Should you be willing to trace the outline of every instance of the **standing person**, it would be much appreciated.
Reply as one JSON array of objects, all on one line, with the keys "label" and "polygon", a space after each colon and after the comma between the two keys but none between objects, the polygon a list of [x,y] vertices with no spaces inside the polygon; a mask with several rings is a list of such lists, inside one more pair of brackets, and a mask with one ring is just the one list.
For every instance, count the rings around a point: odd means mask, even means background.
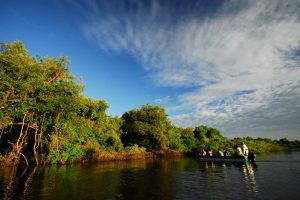
[{"label": "standing person", "polygon": [[245,156],[248,156],[248,148],[245,143],[242,143],[242,147],[243,153]]}]

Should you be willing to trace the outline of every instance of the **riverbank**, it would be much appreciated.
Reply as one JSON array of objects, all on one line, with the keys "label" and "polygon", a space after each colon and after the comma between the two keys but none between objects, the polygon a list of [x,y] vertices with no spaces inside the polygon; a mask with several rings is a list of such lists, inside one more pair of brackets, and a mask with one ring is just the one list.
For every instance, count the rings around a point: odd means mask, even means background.
[{"label": "riverbank", "polygon": [[[191,156],[195,154],[191,153],[181,152],[114,152],[98,151],[100,152],[96,152],[89,156],[87,156],[73,160],[63,161],[59,161],[56,163],[44,162],[40,164],[43,165],[56,165],[54,164],[63,165],[73,163],[93,163],[100,162],[113,161],[134,160],[146,159],[163,158],[185,157]],[[17,157],[5,157],[0,155],[0,167],[9,167],[16,166],[19,164],[25,164],[24,160],[19,163],[15,162],[18,160]],[[35,165],[34,161],[29,163],[30,164]]]}]

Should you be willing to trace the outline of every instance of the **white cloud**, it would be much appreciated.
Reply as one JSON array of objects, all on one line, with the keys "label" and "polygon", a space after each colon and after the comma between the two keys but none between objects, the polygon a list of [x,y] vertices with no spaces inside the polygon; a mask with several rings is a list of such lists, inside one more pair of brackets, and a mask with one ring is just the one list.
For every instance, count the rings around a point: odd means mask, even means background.
[{"label": "white cloud", "polygon": [[192,92],[181,94],[179,98],[178,105],[168,108],[168,111],[194,109],[192,113],[172,116],[173,121],[178,125],[191,126],[206,124],[218,127],[227,134],[241,132],[248,134],[252,131],[256,133],[287,132],[300,135],[296,130],[300,130],[300,62],[299,55],[294,55],[292,52],[300,48],[300,23],[299,19],[300,1],[291,1],[272,0],[268,1],[238,1],[228,1],[219,8],[217,12],[211,12],[209,17],[201,16],[198,12],[203,6],[182,4],[176,7],[170,2],[153,1],[147,6],[139,1],[135,1],[129,5],[118,2],[111,7],[107,4],[89,4],[90,18],[82,27],[85,35],[105,51],[129,54],[140,62],[156,84],[169,87],[191,87],[196,88]]}]

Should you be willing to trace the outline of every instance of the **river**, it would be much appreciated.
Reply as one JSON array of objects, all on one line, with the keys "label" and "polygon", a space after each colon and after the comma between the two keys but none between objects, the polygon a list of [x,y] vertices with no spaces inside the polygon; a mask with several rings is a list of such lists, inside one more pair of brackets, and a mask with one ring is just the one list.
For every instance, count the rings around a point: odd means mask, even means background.
[{"label": "river", "polygon": [[112,162],[107,162],[92,164],[76,164],[60,166],[42,166],[30,167],[26,169],[22,168],[9,167],[0,169],[0,199],[103,199],[135,199],[144,200],[151,199],[155,200],[164,199],[270,199],[300,199],[300,152],[287,152],[289,153],[271,154],[257,157],[257,166],[247,166],[243,164],[222,163],[210,162],[200,162],[195,158],[160,159]]}]

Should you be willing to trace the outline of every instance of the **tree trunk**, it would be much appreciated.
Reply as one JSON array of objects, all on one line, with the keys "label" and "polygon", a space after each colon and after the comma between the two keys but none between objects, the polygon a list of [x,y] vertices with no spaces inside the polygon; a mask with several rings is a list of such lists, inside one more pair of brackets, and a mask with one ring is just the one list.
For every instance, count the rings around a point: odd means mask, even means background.
[{"label": "tree trunk", "polygon": [[40,121],[39,129],[36,129],[34,137],[34,145],[33,149],[34,151],[34,155],[35,161],[37,165],[40,164],[39,159],[39,148],[42,140],[43,130],[43,126],[46,114],[45,112],[43,115],[43,117]]}]

